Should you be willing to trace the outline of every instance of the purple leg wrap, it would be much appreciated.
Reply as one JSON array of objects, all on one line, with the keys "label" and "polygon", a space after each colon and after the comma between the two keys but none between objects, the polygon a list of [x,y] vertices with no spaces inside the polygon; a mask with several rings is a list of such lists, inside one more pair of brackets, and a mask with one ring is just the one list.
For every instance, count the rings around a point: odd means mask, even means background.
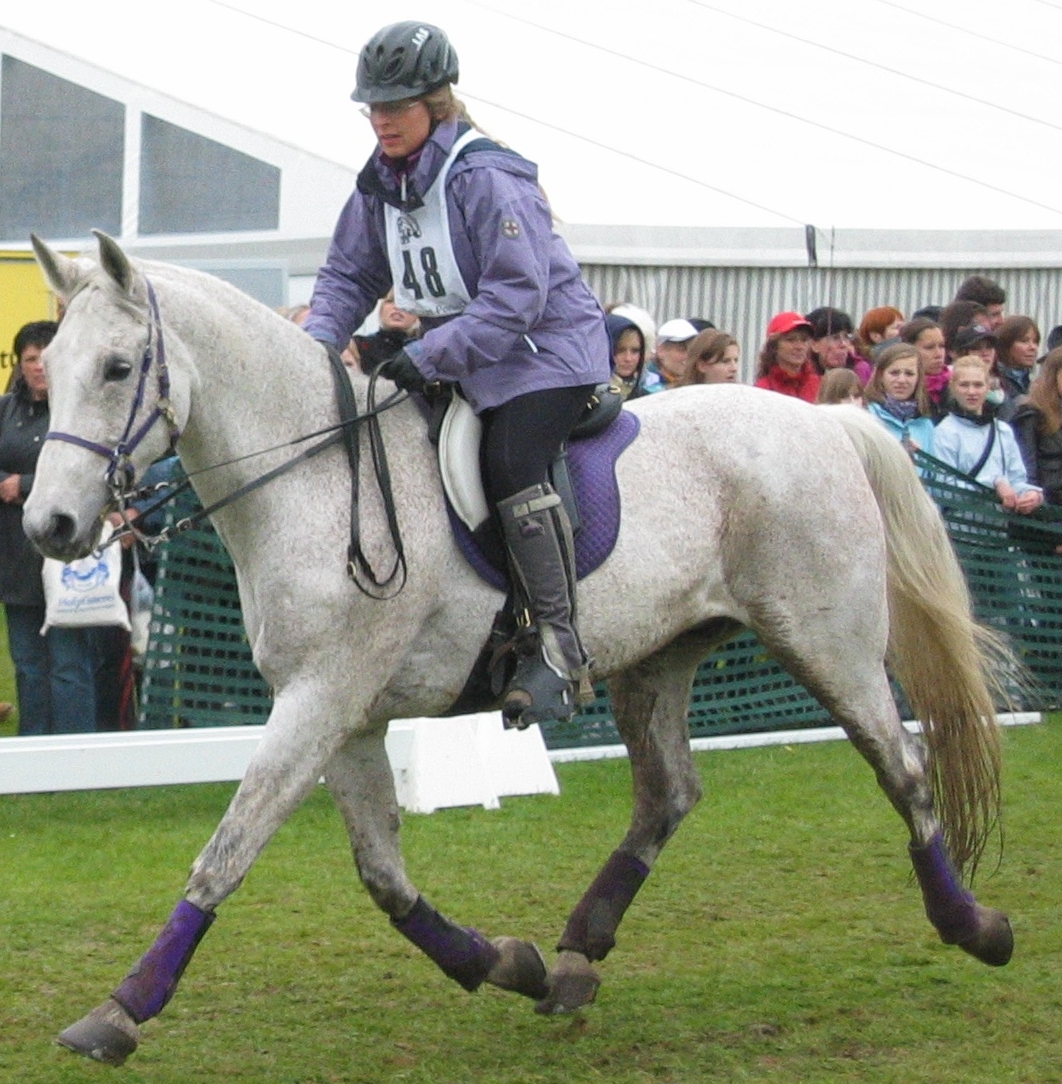
[{"label": "purple leg wrap", "polygon": [[474,929],[459,926],[440,914],[422,897],[418,897],[416,904],[402,920],[392,920],[393,926],[437,964],[444,973],[471,992],[479,987],[499,958],[499,952],[484,936]]},{"label": "purple leg wrap", "polygon": [[137,1024],[156,1016],[170,1000],[185,969],[201,939],[213,921],[215,916],[196,907],[185,899],[180,901],[154,944],[114,992],[113,997],[129,1014]]},{"label": "purple leg wrap", "polygon": [[946,944],[964,943],[974,937],[978,931],[976,906],[973,895],[961,886],[945,849],[942,838],[938,832],[925,847],[909,846],[911,860],[922,891],[927,915]]},{"label": "purple leg wrap", "polygon": [[636,857],[615,850],[571,915],[558,946],[558,951],[570,950],[581,953],[591,961],[603,960],[615,944],[615,933],[628,907],[649,874],[649,867]]}]

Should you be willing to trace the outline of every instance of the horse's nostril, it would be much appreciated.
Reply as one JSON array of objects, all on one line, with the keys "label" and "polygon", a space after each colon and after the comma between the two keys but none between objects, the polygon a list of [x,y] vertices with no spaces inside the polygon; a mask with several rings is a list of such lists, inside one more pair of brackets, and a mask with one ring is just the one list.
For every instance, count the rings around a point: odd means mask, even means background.
[{"label": "horse's nostril", "polygon": [[57,546],[64,546],[70,543],[76,534],[76,525],[73,517],[66,514],[55,514],[52,518],[49,537]]}]

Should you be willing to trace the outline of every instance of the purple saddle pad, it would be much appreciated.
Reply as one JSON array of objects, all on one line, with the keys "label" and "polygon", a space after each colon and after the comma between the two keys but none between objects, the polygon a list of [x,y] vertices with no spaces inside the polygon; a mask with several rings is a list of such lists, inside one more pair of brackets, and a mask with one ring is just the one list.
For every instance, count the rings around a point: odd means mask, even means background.
[{"label": "purple saddle pad", "polygon": [[[631,411],[621,410],[614,421],[601,433],[571,442],[568,446],[568,467],[581,521],[581,528],[575,535],[577,579],[581,579],[599,567],[612,551],[619,531],[620,515],[620,497],[615,475],[615,463],[620,455],[634,439],[641,427],[638,418]],[[458,546],[473,569],[489,584],[504,592],[508,587],[508,574],[490,562],[474,539],[470,530],[458,517],[447,500],[447,509]]]}]

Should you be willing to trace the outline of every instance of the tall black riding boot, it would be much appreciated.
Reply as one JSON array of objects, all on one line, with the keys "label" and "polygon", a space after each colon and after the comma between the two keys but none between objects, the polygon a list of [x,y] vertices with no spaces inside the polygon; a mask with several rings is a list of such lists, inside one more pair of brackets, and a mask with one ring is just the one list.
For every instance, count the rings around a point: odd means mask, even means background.
[{"label": "tall black riding boot", "polygon": [[517,594],[527,608],[517,642],[517,669],[504,694],[502,711],[507,725],[521,727],[550,720],[569,720],[574,713],[580,684],[587,673],[587,659],[575,628],[575,580],[574,547],[569,521],[561,500],[549,485],[534,485],[498,503],[504,538]]}]

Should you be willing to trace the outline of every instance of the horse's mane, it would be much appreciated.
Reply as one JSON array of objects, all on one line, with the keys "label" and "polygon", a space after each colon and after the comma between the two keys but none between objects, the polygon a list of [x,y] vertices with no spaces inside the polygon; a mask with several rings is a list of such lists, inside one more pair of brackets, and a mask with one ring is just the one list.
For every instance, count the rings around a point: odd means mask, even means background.
[{"label": "horse's mane", "polygon": [[[224,279],[198,268],[149,259],[130,258],[131,266],[153,284],[164,287],[160,300],[164,322],[167,318],[165,300],[166,294],[183,296],[191,307],[210,306],[236,317],[244,338],[257,332],[266,337],[270,350],[281,352],[288,358],[314,342],[300,327],[272,308]],[[145,304],[130,299],[102,268],[97,268],[86,285],[95,285],[107,291],[109,297],[125,311],[140,319],[151,319]],[[282,379],[291,375],[288,369],[276,371],[277,378]],[[353,380],[365,379],[359,370],[350,370]]]}]

